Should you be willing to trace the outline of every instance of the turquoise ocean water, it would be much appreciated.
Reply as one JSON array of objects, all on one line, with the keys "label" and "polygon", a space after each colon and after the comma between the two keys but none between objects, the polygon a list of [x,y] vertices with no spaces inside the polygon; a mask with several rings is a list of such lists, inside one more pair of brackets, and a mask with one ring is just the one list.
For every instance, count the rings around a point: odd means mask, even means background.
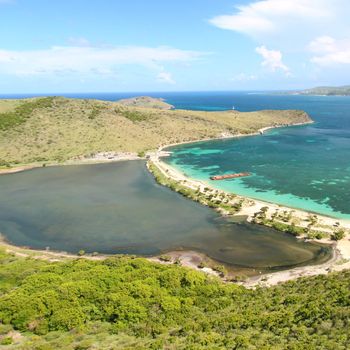
[{"label": "turquoise ocean water", "polygon": [[[338,218],[350,219],[350,97],[334,96],[288,96],[268,94],[237,93],[217,95],[212,99],[199,96],[192,98],[191,104],[184,99],[179,107],[212,110],[229,109],[233,104],[237,110],[248,111],[263,109],[302,109],[309,113],[315,122],[311,125],[271,130],[262,136],[254,136],[235,139],[218,140],[178,146],[170,148],[172,156],[164,160],[190,177],[207,182],[217,188],[250,197],[310,211]],[[210,181],[210,175],[250,171],[252,176],[244,178],[219,181]]]}]

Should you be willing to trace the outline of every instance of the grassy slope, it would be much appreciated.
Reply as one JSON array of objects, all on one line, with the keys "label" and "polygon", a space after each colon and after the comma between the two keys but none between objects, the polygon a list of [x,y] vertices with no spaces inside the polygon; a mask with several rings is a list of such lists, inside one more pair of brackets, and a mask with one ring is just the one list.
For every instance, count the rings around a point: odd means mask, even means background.
[{"label": "grassy slope", "polygon": [[3,113],[8,112],[12,110],[19,105],[21,100],[15,99],[17,100],[9,99],[3,99],[1,100],[0,101],[0,113]]},{"label": "grassy slope", "polygon": [[[233,284],[224,284],[217,279],[186,268],[150,263],[144,259],[128,257],[111,258],[103,261],[92,261],[81,259],[55,263],[11,256],[0,251],[0,333],[0,346],[11,342],[12,336],[16,339],[7,349],[49,350],[54,349],[170,349],[257,349],[347,349],[350,345],[349,319],[350,313],[350,278],[349,271],[293,281],[267,289],[248,290]],[[25,337],[20,338],[18,333],[13,333],[13,328]]]},{"label": "grassy slope", "polygon": [[265,111],[246,113],[240,113],[235,111],[219,112],[209,112],[178,110],[164,110],[135,107],[127,107],[114,102],[109,102],[94,100],[68,99],[60,97],[56,98],[48,98],[8,101],[0,99],[0,122],[6,120],[9,113],[20,114],[25,110],[31,109],[31,113],[18,123],[7,125],[4,130],[0,128],[0,165],[11,164],[26,164],[41,161],[64,161],[74,157],[104,151],[139,152],[156,148],[162,144],[216,137],[223,133],[249,133],[270,125],[289,124],[308,121],[308,117],[305,113],[298,111]]}]

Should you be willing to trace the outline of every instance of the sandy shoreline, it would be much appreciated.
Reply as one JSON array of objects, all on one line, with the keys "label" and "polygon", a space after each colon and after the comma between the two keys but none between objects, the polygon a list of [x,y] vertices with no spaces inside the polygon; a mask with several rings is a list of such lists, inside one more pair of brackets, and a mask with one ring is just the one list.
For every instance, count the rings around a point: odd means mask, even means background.
[{"label": "sandy shoreline", "polygon": [[[4,249],[7,254],[11,254],[18,257],[35,259],[48,261],[49,262],[60,262],[75,259],[83,259],[99,261],[115,257],[122,256],[125,254],[101,254],[99,253],[95,254],[87,253],[82,255],[60,251],[45,249],[37,249],[24,246],[17,246],[8,242],[0,232],[0,248]],[[175,264],[177,260],[180,266],[189,268],[204,272],[210,275],[219,276],[219,274],[210,267],[205,267],[201,268],[197,266],[202,262],[207,261],[211,261],[213,266],[215,261],[204,254],[196,251],[188,250],[176,250],[152,256],[137,256],[152,262],[170,265]],[[170,257],[169,261],[164,260],[164,256]]]},{"label": "sandy shoreline", "polygon": [[[257,275],[247,278],[243,281],[239,282],[235,282],[247,288],[254,288],[258,286],[267,287],[275,285],[302,277],[309,277],[319,275],[323,275],[332,272],[341,271],[350,268],[350,260],[345,260],[338,248],[334,245],[332,258],[323,264],[298,267],[286,270]],[[190,250],[175,250],[158,255],[149,257],[139,256],[151,262],[169,265],[175,264],[192,269],[214,276],[221,278],[223,282],[233,282],[231,276],[222,276],[212,267],[214,260],[202,253]],[[29,258],[48,261],[49,262],[61,262],[76,259],[83,259],[99,261],[114,257],[121,255],[103,254],[85,254],[81,256],[76,254],[59,251],[36,249],[13,245],[0,238],[0,248],[4,249],[6,253],[23,258]],[[200,267],[201,262],[205,262],[205,267]],[[350,250],[350,241],[346,242],[348,245]],[[164,261],[165,256],[170,260]],[[211,260],[211,264],[206,263]]]},{"label": "sandy shoreline", "polygon": [[16,173],[36,168],[48,167],[55,166],[76,165],[93,164],[115,162],[122,161],[139,160],[145,158],[139,157],[136,153],[130,152],[119,152],[108,151],[104,152],[99,152],[92,156],[83,156],[79,157],[59,163],[60,162],[46,162],[23,165],[17,167],[0,169],[0,175],[4,175],[9,174]]},{"label": "sandy shoreline", "polygon": [[[324,264],[294,268],[287,270],[269,273],[250,279],[242,284],[248,287],[253,287],[257,285],[263,285],[267,286],[294,279],[301,277],[328,273],[330,271],[339,271],[350,268],[350,220],[334,218],[289,207],[247,197],[238,195],[237,198],[241,199],[244,203],[241,209],[237,215],[242,216],[246,216],[249,222],[253,221],[254,215],[261,210],[262,207],[267,207],[267,216],[271,216],[274,212],[292,212],[294,217],[298,219],[300,227],[306,227],[309,223],[310,214],[315,217],[320,231],[330,234],[335,227],[344,229],[346,233],[345,237],[339,241],[335,242],[329,238],[325,239],[312,239],[316,242],[332,245],[334,248],[334,253],[332,258]],[[157,153],[153,154],[150,159],[153,164],[161,171],[164,176],[181,184],[181,185],[193,190],[198,190],[205,194],[207,188],[214,192],[218,191],[227,195],[232,194],[213,187],[208,183],[190,178],[181,172],[167,164],[161,161],[160,157],[164,156],[164,149],[176,145],[193,143],[205,141],[200,139],[199,141],[185,142],[169,145],[161,146]],[[247,135],[242,135],[224,136],[217,139],[233,138],[263,134],[265,131],[276,128],[272,126],[258,130],[259,132]],[[304,125],[310,123],[301,123],[296,125]],[[286,127],[286,125],[276,127]]]},{"label": "sandy shoreline", "polygon": [[269,130],[282,128],[289,127],[303,126],[307,125],[312,124],[315,122],[311,120],[311,121],[299,123],[292,124],[288,124],[269,126],[258,129],[258,131],[251,133],[244,134],[238,133],[240,134],[222,133],[220,136],[212,138],[205,138],[194,140],[189,141],[185,141],[169,144],[164,145],[160,145],[158,149],[158,152],[162,152],[166,148],[180,145],[196,143],[200,143],[202,142],[219,140],[232,139],[246,137],[263,135],[264,133],[265,132]]},{"label": "sandy shoreline", "polygon": [[[289,211],[293,211],[294,215],[301,219],[306,221],[310,214],[318,216],[319,222],[327,226],[333,226],[339,222],[339,226],[350,230],[350,220],[334,218],[290,207],[248,197],[237,195],[237,197],[246,200],[248,200],[250,205],[243,206],[238,215],[248,216],[247,220],[251,221],[255,213],[265,206],[272,212],[276,210],[282,211],[286,210]],[[188,177],[178,170],[167,164],[161,161],[162,160],[156,155],[151,158],[152,162],[161,170],[164,175],[174,180],[182,183],[194,190],[200,188],[202,191],[205,188],[209,188],[213,191],[218,191],[224,193],[230,194],[230,192],[226,192],[218,189],[210,185],[209,183],[193,179]]]},{"label": "sandy shoreline", "polygon": [[[272,129],[296,126],[301,126],[315,123],[312,121],[310,122],[302,123],[298,123],[290,125],[282,125],[265,127],[258,130],[258,132],[249,134],[238,134],[230,136],[223,136],[218,138],[176,143],[159,147],[158,152],[151,155],[150,159],[158,165],[165,175],[171,177],[177,181],[185,181],[193,188],[203,187],[203,186],[211,188],[213,190],[217,190],[217,188],[213,187],[208,183],[190,178],[178,170],[161,161],[161,157],[166,155],[167,151],[164,151],[166,148],[183,144],[188,144],[216,140],[262,135],[265,132]],[[245,206],[239,214],[240,215],[248,216],[248,221],[251,221],[253,215],[263,206],[267,206],[273,210],[292,210],[299,218],[306,219],[309,214],[316,215],[325,225],[334,226],[337,222],[342,227],[350,230],[350,220],[346,219],[341,219],[319,214],[313,212],[291,207],[244,196],[237,195],[243,199],[246,199],[252,203],[255,202],[255,204],[251,206]],[[226,191],[218,190],[222,193]]]},{"label": "sandy shoreline", "polygon": [[[245,282],[241,283],[247,287],[254,287],[258,285],[263,285],[268,286],[277,284],[286,281],[295,279],[301,277],[312,276],[320,274],[325,274],[331,271],[339,271],[350,268],[350,236],[348,233],[345,238],[337,242],[328,239],[314,240],[316,242],[332,245],[334,248],[333,257],[324,264],[299,267],[286,270],[273,272],[250,278]],[[176,181],[180,181],[184,185],[192,189],[202,189],[210,187],[208,184],[188,178],[184,175],[161,161],[153,158],[152,161],[165,175]],[[272,213],[275,209],[284,210],[291,210],[291,208],[283,207],[274,204],[238,196],[253,204],[243,206],[237,216],[247,216],[247,220],[251,221],[253,215],[263,207],[268,207]],[[318,215],[319,222],[333,226],[336,222],[340,222],[340,226],[349,229],[350,225],[349,221],[344,221]],[[293,209],[296,215],[307,220],[309,213],[302,211]]]}]

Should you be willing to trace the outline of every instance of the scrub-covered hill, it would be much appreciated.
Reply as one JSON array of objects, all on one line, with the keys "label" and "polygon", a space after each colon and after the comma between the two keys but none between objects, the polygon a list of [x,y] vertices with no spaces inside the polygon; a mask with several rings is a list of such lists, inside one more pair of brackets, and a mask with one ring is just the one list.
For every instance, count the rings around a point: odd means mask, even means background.
[{"label": "scrub-covered hill", "polygon": [[237,111],[211,112],[180,110],[165,110],[157,108],[137,107],[123,103],[81,99],[71,99],[60,97],[49,97],[19,100],[0,100],[0,165],[9,166],[39,162],[64,161],[79,156],[84,156],[106,151],[123,152],[134,152],[138,153],[154,149],[161,145],[178,142],[217,137],[234,134],[255,132],[264,127],[278,125],[286,125],[309,122],[310,118],[305,112],[292,110],[282,111],[263,111],[243,113]]},{"label": "scrub-covered hill", "polygon": [[11,256],[1,251],[0,256],[0,348],[24,350],[75,350],[79,349],[92,350],[131,349],[135,350],[154,349],[184,350],[217,349],[247,349],[251,350],[272,349],[276,350],[327,349],[341,350],[350,348],[350,276],[349,271],[310,278],[306,278],[272,287],[249,290],[233,284],[225,284],[217,279],[195,271],[173,265],[163,265],[149,262],[145,259],[128,257],[116,257],[104,260],[77,259],[54,263],[21,257]]}]

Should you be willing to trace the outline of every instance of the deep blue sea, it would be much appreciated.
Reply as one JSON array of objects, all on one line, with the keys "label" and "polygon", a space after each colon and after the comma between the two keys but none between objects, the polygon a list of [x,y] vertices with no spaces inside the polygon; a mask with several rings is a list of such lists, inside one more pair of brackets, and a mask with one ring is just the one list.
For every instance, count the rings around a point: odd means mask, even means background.
[{"label": "deep blue sea", "polygon": [[[162,97],[177,108],[212,111],[232,109],[233,105],[238,111],[251,111],[263,109],[302,109],[309,113],[315,123],[307,126],[276,129],[259,136],[203,142],[172,147],[173,155],[165,160],[189,176],[207,182],[216,187],[239,194],[296,208],[304,209],[339,218],[350,219],[350,97],[338,96],[312,96],[282,95],[266,92],[190,92],[166,93],[102,93],[80,94],[55,94],[69,97],[92,98],[114,101],[123,98],[141,95]],[[211,182],[209,176],[242,171],[252,172],[252,176],[245,178]],[[31,97],[29,95],[2,95],[1,98]]]}]

